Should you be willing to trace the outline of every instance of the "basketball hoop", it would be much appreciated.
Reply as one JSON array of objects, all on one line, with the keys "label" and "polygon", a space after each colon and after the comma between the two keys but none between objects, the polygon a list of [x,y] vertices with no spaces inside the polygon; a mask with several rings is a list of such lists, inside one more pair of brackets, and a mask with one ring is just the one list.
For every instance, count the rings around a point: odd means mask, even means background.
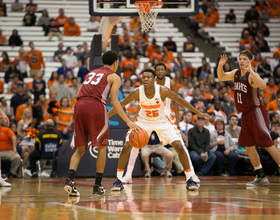
[{"label": "basketball hoop", "polygon": [[159,11],[163,5],[164,3],[161,1],[139,1],[135,2],[135,4],[138,9],[138,13],[141,20],[141,22],[142,32],[146,32],[153,31],[156,29],[156,18]]}]

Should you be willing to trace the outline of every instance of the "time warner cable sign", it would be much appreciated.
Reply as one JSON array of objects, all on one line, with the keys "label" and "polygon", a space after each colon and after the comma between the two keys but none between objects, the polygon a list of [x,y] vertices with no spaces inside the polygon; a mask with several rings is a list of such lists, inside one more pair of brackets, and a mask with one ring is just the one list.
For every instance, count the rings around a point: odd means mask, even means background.
[{"label": "time warner cable sign", "polygon": [[[119,158],[121,152],[125,141],[121,140],[108,139],[107,146],[107,158],[111,158],[110,159],[114,158]],[[88,144],[88,148],[90,153],[92,157],[97,158],[98,150],[97,151],[97,146],[92,146],[91,140]]]}]

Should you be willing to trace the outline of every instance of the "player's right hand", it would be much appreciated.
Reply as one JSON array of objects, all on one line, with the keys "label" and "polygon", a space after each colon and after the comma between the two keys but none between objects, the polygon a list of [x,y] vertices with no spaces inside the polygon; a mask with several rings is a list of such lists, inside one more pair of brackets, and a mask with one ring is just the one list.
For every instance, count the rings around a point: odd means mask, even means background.
[{"label": "player's right hand", "polygon": [[228,58],[226,54],[222,54],[224,55],[221,55],[219,62],[219,65],[223,65],[222,66],[227,62]]},{"label": "player's right hand", "polygon": [[127,125],[131,128],[129,129],[136,131],[137,132],[141,130],[141,127],[140,127],[132,122],[133,121],[129,121],[128,123],[127,121]]},{"label": "player's right hand", "polygon": [[198,113],[197,116],[205,119],[209,118],[210,120],[211,116],[209,114],[205,113]]}]

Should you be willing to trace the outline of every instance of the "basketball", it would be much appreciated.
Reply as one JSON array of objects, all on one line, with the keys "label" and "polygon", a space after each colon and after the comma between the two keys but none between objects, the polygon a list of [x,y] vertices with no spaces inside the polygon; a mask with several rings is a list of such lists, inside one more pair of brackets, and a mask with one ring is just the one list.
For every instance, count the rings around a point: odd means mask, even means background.
[{"label": "basketball", "polygon": [[141,148],[145,147],[148,143],[149,139],[149,136],[147,132],[143,129],[141,129],[141,130],[137,132],[133,130],[132,131],[129,136],[129,140],[132,146],[136,148]]}]

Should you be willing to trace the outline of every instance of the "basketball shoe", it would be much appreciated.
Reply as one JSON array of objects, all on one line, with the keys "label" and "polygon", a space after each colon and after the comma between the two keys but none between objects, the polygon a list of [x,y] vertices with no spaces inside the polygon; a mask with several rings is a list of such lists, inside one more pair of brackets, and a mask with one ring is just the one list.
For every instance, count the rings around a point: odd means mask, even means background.
[{"label": "basketball shoe", "polygon": [[193,181],[197,183],[200,183],[200,180],[196,174],[195,173],[192,177]]},{"label": "basketball shoe", "polygon": [[105,188],[103,186],[99,185],[96,185],[96,183],[93,187],[93,195],[95,195],[99,196],[105,194]]},{"label": "basketball shoe", "polygon": [[114,182],[112,188],[111,186],[111,191],[122,191],[124,188],[122,182],[122,181],[117,178],[118,179]]},{"label": "basketball shoe", "polygon": [[68,194],[68,196],[80,196],[80,194],[77,190],[74,185],[74,183],[75,182],[71,181],[71,179],[67,178],[65,184],[64,189]]},{"label": "basketball shoe", "polygon": [[187,184],[186,189],[191,191],[198,190],[199,187],[198,186],[196,182],[194,181],[193,180],[191,176],[187,182]]},{"label": "basketball shoe", "polygon": [[121,180],[123,184],[131,184],[132,182],[132,177],[130,176],[126,176],[126,175],[121,179],[123,180]]},{"label": "basketball shoe", "polygon": [[0,187],[11,187],[11,184],[5,181],[6,179],[7,178],[3,179],[0,175]]},{"label": "basketball shoe", "polygon": [[268,181],[267,177],[259,178],[261,177],[256,176],[256,178],[251,182],[246,183],[246,187],[252,187],[257,186],[268,185],[269,183],[269,179]]}]

